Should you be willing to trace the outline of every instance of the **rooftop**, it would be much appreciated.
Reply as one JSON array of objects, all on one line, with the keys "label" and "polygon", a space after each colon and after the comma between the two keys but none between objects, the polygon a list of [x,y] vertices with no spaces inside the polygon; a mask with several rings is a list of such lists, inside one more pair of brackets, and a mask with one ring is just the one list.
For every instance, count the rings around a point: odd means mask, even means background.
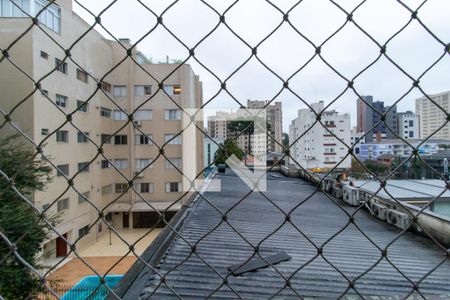
[{"label": "rooftop", "polygon": [[[332,200],[308,183],[297,178],[288,178],[276,173],[268,173],[268,191],[263,193],[249,193],[249,189],[236,175],[228,173],[215,178],[222,180],[222,192],[206,193],[196,201],[182,213],[184,218],[178,235],[170,244],[160,260],[156,262],[147,261],[148,265],[157,265],[157,274],[147,267],[141,270],[134,268],[127,275],[118,290],[122,290],[125,285],[129,287],[124,294],[119,294],[125,299],[202,299],[206,298],[221,299],[265,299],[278,296],[283,299],[296,299],[300,297],[337,298],[341,296],[359,295],[364,297],[383,296],[405,298],[419,293],[425,297],[450,296],[450,263],[444,251],[436,246],[430,239],[407,231],[401,235],[399,229],[373,217],[365,210],[358,211],[354,218],[354,224],[350,223],[348,214],[355,213],[356,208],[348,206],[339,200]],[[231,275],[226,267],[252,259],[255,245],[259,245],[259,254],[264,257],[284,252],[293,258],[276,265],[238,276]],[[228,211],[225,222],[218,210],[223,213]],[[387,247],[387,256],[383,258],[382,251]],[[143,259],[151,258],[151,253],[147,253]],[[418,291],[414,291],[414,283],[418,283]],[[286,220],[285,214],[290,213],[290,220]],[[191,245],[196,245],[194,252]]]},{"label": "rooftop", "polygon": [[[365,143],[367,144],[406,144],[406,142],[404,140],[400,139],[383,139],[379,141],[369,142]],[[447,144],[450,143],[450,140],[444,139],[433,139],[431,138],[426,140],[425,144],[436,143],[443,143]],[[412,144],[415,144],[420,143],[424,140],[422,139],[407,139],[408,142]]]}]

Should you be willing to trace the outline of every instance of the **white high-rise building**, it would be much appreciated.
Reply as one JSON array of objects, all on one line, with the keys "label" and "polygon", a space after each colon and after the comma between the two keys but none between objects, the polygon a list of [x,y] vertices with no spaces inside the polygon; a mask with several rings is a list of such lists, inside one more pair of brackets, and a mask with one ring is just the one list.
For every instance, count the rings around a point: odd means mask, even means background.
[{"label": "white high-rise building", "polygon": [[[434,134],[433,133],[441,127],[447,120],[447,114],[450,110],[450,91],[428,96],[436,103],[431,102],[427,97],[416,99],[416,112],[420,117],[420,138],[425,139],[432,135],[433,138],[450,139],[450,124],[447,123],[444,127]],[[439,109],[438,105],[441,107]]]},{"label": "white high-rise building", "polygon": [[[299,110],[297,118],[292,121],[289,130],[289,136],[290,140],[293,145],[291,148],[291,155],[295,160],[291,159],[290,163],[295,165],[298,163],[302,167],[306,169],[330,169],[336,167],[340,169],[351,168],[351,156],[346,157],[348,149],[345,145],[351,146],[351,135],[350,114],[340,114],[334,110],[330,111],[324,111],[321,115],[321,121],[324,125],[323,127],[319,122],[315,123],[316,119],[316,113],[321,112],[324,108],[324,102],[322,101],[310,105],[315,112],[308,108]],[[299,137],[299,141],[295,142]]]},{"label": "white high-rise building", "polygon": [[401,138],[408,139],[419,139],[420,137],[420,130],[419,115],[415,114],[410,111],[406,111],[408,112],[398,114],[398,133]]}]

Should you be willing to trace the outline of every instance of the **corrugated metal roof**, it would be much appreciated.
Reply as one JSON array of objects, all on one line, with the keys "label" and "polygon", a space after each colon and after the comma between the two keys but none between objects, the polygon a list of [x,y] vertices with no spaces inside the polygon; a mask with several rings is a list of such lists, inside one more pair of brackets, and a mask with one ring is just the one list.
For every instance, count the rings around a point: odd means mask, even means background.
[{"label": "corrugated metal roof", "polygon": [[[165,276],[165,282],[161,283],[160,277],[149,270],[142,272],[124,299],[136,299],[139,294],[141,299],[203,299],[208,297],[212,299],[266,299],[273,296],[277,299],[298,299],[299,297],[336,298],[343,294],[356,295],[340,272],[350,280],[356,280],[354,287],[363,297],[382,296],[405,298],[413,289],[413,284],[406,279],[404,275],[414,282],[418,281],[437,265],[443,264],[419,284],[420,290],[425,297],[440,296],[450,298],[450,263],[444,251],[435,246],[431,240],[409,232],[404,234],[388,248],[387,259],[383,258],[381,252],[352,224],[348,224],[348,218],[344,211],[319,191],[307,201],[316,188],[298,179],[269,177],[267,196],[286,213],[292,210],[291,223],[284,223],[285,215],[259,193],[254,193],[241,202],[249,190],[236,176],[225,175],[216,177],[222,180],[222,192],[203,195],[222,212],[232,209],[227,215],[231,227],[222,221],[221,214],[204,200],[199,200],[186,219],[180,233],[184,238],[177,237],[172,243],[158,266],[158,271]],[[230,274],[226,267],[252,257],[254,250],[240,235],[244,237],[253,245],[260,243],[260,254],[266,256],[285,251],[292,256],[291,260],[277,264],[275,269],[270,267],[236,277]],[[399,235],[400,230],[374,218],[364,209],[355,215],[355,224],[382,249]],[[294,226],[298,228],[319,247],[323,246],[323,258],[316,249]],[[356,209],[339,202],[351,214]],[[192,254],[191,248],[186,241],[192,245],[197,243],[196,254]],[[286,287],[286,282],[278,272],[290,279],[290,287]],[[228,279],[227,285],[216,272]]]},{"label": "corrugated metal roof", "polygon": [[389,194],[399,200],[428,199],[430,200],[439,196],[439,199],[446,199],[450,198],[450,191],[447,190],[445,182],[441,180],[433,179],[426,180],[387,180],[386,185],[387,194],[382,188],[380,191],[380,182],[376,180],[366,181],[358,181],[354,182],[356,187],[360,187],[360,189],[373,193],[379,191],[377,195],[381,197],[390,199]]}]

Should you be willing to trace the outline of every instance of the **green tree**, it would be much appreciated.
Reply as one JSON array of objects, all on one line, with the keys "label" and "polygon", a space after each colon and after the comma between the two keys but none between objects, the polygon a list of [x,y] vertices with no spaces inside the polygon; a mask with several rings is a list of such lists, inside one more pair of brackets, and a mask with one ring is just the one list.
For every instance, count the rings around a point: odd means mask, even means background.
[{"label": "green tree", "polygon": [[[6,178],[0,174],[0,232],[8,238],[16,246],[18,254],[29,264],[35,268],[39,268],[37,255],[41,250],[41,246],[47,235],[48,227],[43,221],[39,214],[14,191]],[[26,148],[23,143],[19,143],[18,136],[0,139],[0,170],[13,180],[15,188],[29,199],[33,191],[42,190],[50,178],[51,168],[41,160],[35,159],[32,152]],[[6,299],[19,299],[32,298],[40,289],[39,279],[21,262],[13,255],[6,241],[0,238],[0,296]],[[55,217],[49,217],[50,221],[55,224]]]},{"label": "green tree", "polygon": [[244,157],[244,153],[237,145],[233,140],[229,139],[227,139],[220,146],[214,155],[215,165],[221,164],[225,164],[225,162],[230,156],[234,154],[240,161]]},{"label": "green tree", "polygon": [[376,175],[381,175],[385,173],[389,169],[388,166],[385,165],[373,160],[368,160],[364,162],[364,164],[367,168],[368,169]]},{"label": "green tree", "polygon": [[282,133],[282,144],[284,148],[284,151],[287,151],[288,150],[290,141],[289,140],[289,135],[286,133]]},{"label": "green tree", "polygon": [[[251,154],[251,135],[253,135],[255,131],[255,120],[257,124],[259,122],[258,118],[254,119],[247,119],[243,118],[245,119],[234,120],[227,123],[227,129],[232,132],[239,134],[246,134],[249,142],[248,143],[248,153]],[[266,132],[270,132],[271,131],[271,127],[270,123],[266,122]]]}]

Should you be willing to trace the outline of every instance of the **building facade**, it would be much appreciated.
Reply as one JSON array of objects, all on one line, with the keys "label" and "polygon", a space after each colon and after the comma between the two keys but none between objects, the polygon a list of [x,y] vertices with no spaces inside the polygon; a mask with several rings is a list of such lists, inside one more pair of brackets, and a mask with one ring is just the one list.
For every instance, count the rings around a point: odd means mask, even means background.
[{"label": "building facade", "polygon": [[357,127],[353,127],[352,131],[351,129],[351,134],[350,138],[351,144],[354,150],[354,154],[357,155],[360,153],[360,146],[365,143],[365,135],[363,132],[359,132],[357,131]]},{"label": "building facade", "polygon": [[[184,168],[183,154],[193,149],[185,149],[186,144],[178,134],[184,126],[183,114],[180,108],[199,108],[202,103],[202,84],[189,66],[174,64],[137,64],[131,59],[137,57],[136,47],[132,48],[131,57],[127,57],[127,49],[131,47],[129,40],[123,39],[118,42],[105,39],[97,31],[91,30],[71,48],[70,59],[49,37],[66,49],[89,29],[89,25],[72,11],[72,0],[63,0],[49,6],[39,19],[43,30],[34,26],[9,51],[10,59],[17,63],[34,80],[42,79],[40,89],[36,90],[33,82],[11,64],[5,61],[0,64],[0,106],[3,111],[9,111],[22,100],[26,99],[11,115],[12,122],[22,130],[37,144],[42,146],[43,151],[55,168],[54,179],[44,191],[33,193],[33,202],[49,214],[60,214],[60,221],[56,228],[60,234],[70,242],[77,240],[77,249],[89,243],[108,229],[103,221],[98,219],[96,207],[103,211],[115,228],[142,228],[154,226],[159,220],[159,212],[167,210],[167,218],[182,206],[183,186],[189,184],[178,170]],[[0,47],[4,49],[30,26],[30,19],[15,11],[7,0],[3,0],[1,16],[9,18],[0,18]],[[65,256],[68,252],[67,244],[53,232],[44,246],[44,257]],[[197,146],[195,160],[188,163],[200,172],[203,168],[203,135],[198,131],[190,137]],[[33,14],[44,6],[45,0],[20,1],[24,10]],[[16,131],[10,126],[1,130],[0,135],[8,135]],[[73,179],[73,187],[68,188],[67,179]],[[135,183],[130,188],[130,179]],[[161,83],[173,71],[172,75]]]},{"label": "building facade", "polygon": [[[431,102],[427,97],[416,99],[416,112],[420,117],[420,138],[424,139],[429,137],[445,139],[450,139],[450,125],[447,121],[447,115],[450,110],[450,91],[428,96],[436,103]],[[441,107],[440,109],[438,105]]]},{"label": "building facade", "polygon": [[410,111],[406,111],[408,112],[398,113],[398,133],[401,138],[408,139],[419,139],[420,137],[420,122],[419,115],[415,114]]},{"label": "building facade", "polygon": [[[308,108],[298,110],[298,117],[292,121],[289,130],[289,139],[291,143],[291,155],[294,159],[289,162],[294,165],[298,164],[305,169],[330,169],[335,167],[341,169],[346,169],[351,167],[351,157],[347,156],[348,152],[348,148],[351,144],[350,114],[341,114],[335,111],[326,111],[322,113],[321,122],[325,125],[323,126],[319,123],[314,124],[316,120],[316,114]],[[324,101],[317,102],[310,105],[317,114],[324,109]],[[331,134],[332,132],[336,137]]]}]

